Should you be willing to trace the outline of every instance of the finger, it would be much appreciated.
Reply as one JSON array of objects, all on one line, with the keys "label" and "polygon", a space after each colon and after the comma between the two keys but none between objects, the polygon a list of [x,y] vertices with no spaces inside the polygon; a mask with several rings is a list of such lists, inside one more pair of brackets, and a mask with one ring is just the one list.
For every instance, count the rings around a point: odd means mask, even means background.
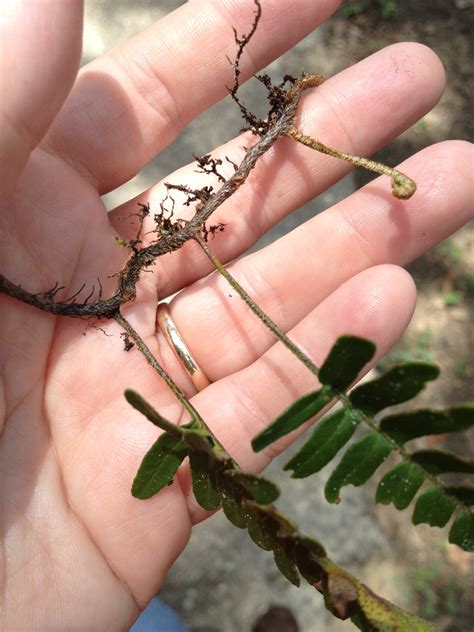
[{"label": "finger", "polygon": [[[139,35],[83,69],[75,86],[46,142],[48,148],[54,150],[93,179],[101,193],[111,190],[131,178],[151,159],[172,141],[183,127],[199,113],[227,95],[226,85],[232,85],[232,69],[227,57],[234,59],[236,50],[232,27],[240,34],[249,32],[255,13],[254,1],[237,2],[230,0],[203,0],[185,4]],[[242,59],[242,78],[247,78],[291,47],[325,20],[338,6],[340,0],[293,0],[282,3],[262,0],[262,17],[255,36],[247,47]]]},{"label": "finger", "polygon": [[18,0],[13,0],[3,4],[0,19],[0,92],[2,96],[0,103],[0,171],[2,175],[0,183],[0,194],[4,194],[11,190],[31,151],[39,142],[57,113],[72,85],[78,68],[81,50],[82,24],[82,2],[65,2],[61,0],[49,0],[45,2]]},{"label": "finger", "polygon": [[[317,379],[279,343],[248,367],[221,380],[193,398],[193,402],[218,439],[244,470],[261,471],[273,458],[287,447],[307,428],[308,424],[279,441],[258,454],[252,452],[250,440],[297,398],[317,387]],[[349,333],[373,340],[377,345],[377,352],[371,366],[390,348],[403,332],[409,322],[415,305],[416,291],[413,281],[406,271],[398,267],[384,265],[365,270],[341,286],[290,331],[291,338],[319,367],[338,336]],[[189,471],[185,470],[180,483],[187,496],[194,523],[206,517],[207,513],[197,506],[191,491]]]},{"label": "finger", "polygon": [[[472,189],[470,169],[474,148],[468,143],[452,141],[433,146],[412,157],[400,167],[415,176],[418,186],[417,193],[408,201],[397,200],[388,193],[383,179],[375,180],[334,207],[264,249],[233,264],[228,268],[255,301],[285,332],[290,330],[323,300],[354,275],[376,264],[388,263],[405,264],[417,257],[460,227],[472,217]],[[211,381],[215,381],[250,364],[273,344],[275,338],[258,320],[222,277],[216,273],[180,293],[170,304],[171,316],[195,359]],[[176,361],[161,333],[157,332],[160,347],[171,371],[178,370]]]},{"label": "finger", "polygon": [[[369,155],[411,125],[433,107],[442,93],[444,86],[444,71],[437,56],[424,46],[409,43],[390,46],[335,76],[307,95],[301,108],[300,125],[305,133],[313,135],[329,145],[360,155]],[[226,231],[211,243],[220,258],[225,261],[235,258],[256,242],[261,235],[293,210],[319,194],[350,170],[347,163],[315,152],[289,139],[280,139],[251,173],[244,186],[211,217],[210,223],[227,223]],[[160,282],[160,295],[170,294],[187,285],[209,271],[208,263],[202,259],[197,260],[195,245],[190,245],[166,259],[166,266],[159,263],[157,276]],[[126,220],[137,208],[137,200],[150,201],[153,209],[158,209],[160,201],[165,197],[165,189],[162,183],[112,213],[111,219],[118,231],[127,231]],[[169,177],[170,182],[202,186],[209,183],[209,179],[197,178],[194,163]],[[238,138],[213,154],[223,159],[226,155],[238,163],[243,157],[242,138]],[[186,208],[175,211],[175,216],[185,215]],[[386,190],[390,191],[390,182],[387,177]]]}]

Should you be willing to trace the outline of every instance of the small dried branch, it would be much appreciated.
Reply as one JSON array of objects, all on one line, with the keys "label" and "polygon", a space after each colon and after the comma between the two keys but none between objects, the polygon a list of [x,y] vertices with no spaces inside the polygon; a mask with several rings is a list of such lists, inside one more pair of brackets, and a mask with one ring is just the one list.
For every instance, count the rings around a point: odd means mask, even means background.
[{"label": "small dried branch", "polygon": [[248,34],[245,34],[239,37],[235,28],[233,28],[235,42],[237,46],[236,58],[230,62],[232,66],[234,75],[234,82],[231,88],[228,88],[229,94],[239,108],[242,116],[248,125],[248,129],[258,135],[262,133],[267,129],[261,120],[251,113],[245,105],[239,98],[238,93],[240,86],[240,78],[241,70],[240,66],[241,58],[245,48],[249,43],[257,28],[261,17],[262,10],[259,0],[254,0],[256,8],[253,24]]},{"label": "small dried branch", "polygon": [[222,159],[216,159],[211,157],[211,154],[207,154],[203,156],[198,156],[193,153],[193,157],[198,164],[199,169],[196,170],[197,173],[213,174],[217,177],[220,182],[225,182],[225,177],[220,173],[218,169],[222,164]]}]

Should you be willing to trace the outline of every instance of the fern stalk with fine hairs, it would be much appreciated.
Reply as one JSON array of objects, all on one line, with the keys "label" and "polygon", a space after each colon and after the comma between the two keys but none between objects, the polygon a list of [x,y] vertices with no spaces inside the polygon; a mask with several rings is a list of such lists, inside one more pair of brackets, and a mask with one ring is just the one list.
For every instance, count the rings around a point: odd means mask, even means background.
[{"label": "fern stalk with fine hairs", "polygon": [[273,321],[253,300],[244,289],[230,273],[210,249],[205,241],[200,236],[196,236],[196,240],[215,267],[217,271],[221,274],[247,305],[265,325],[284,345],[292,353],[316,376],[318,375],[318,368],[310,358],[294,343],[287,337]]}]

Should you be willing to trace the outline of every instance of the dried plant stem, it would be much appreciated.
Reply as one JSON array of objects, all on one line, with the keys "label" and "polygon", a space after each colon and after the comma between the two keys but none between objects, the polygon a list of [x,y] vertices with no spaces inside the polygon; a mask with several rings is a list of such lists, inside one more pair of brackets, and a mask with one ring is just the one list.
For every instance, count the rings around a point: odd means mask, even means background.
[{"label": "dried plant stem", "polygon": [[413,180],[401,172],[384,164],[362,157],[350,154],[327,146],[311,137],[304,134],[293,126],[287,133],[287,135],[304,145],[317,151],[346,161],[354,165],[379,174],[389,176],[391,179],[393,195],[400,199],[408,199],[413,195],[416,190],[416,185]]},{"label": "dried plant stem", "polygon": [[284,334],[272,320],[252,299],[245,290],[224,266],[213,252],[209,248],[206,242],[199,236],[194,237],[217,270],[226,280],[230,285],[239,295],[248,306],[273,334],[316,376],[318,375],[318,368],[304,352]]}]

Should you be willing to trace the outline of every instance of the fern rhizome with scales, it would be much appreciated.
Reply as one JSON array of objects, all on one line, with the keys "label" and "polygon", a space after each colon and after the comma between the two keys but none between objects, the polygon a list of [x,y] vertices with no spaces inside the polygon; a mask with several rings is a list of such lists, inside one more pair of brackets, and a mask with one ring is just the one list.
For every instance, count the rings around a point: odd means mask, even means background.
[{"label": "fern rhizome with scales", "polygon": [[[240,36],[234,31],[237,52],[233,65],[234,82],[229,91],[255,139],[239,165],[227,159],[234,169],[228,178],[220,172],[221,160],[208,155],[195,157],[198,170],[213,175],[219,184],[193,189],[184,184],[167,184],[167,196],[154,215],[153,238],[145,244],[140,235],[144,220],[152,213],[149,204],[139,205],[137,234],[132,240],[117,239],[118,244],[129,249],[129,256],[118,274],[114,292],[107,298],[94,291],[81,303],[81,290],[68,299],[58,300],[62,288],[56,287],[34,294],[0,274],[0,292],[55,315],[74,317],[116,320],[121,325],[127,352],[134,346],[167,384],[187,412],[190,420],[180,427],[165,419],[134,391],[125,392],[126,400],[163,431],[143,459],[131,489],[136,498],[148,499],[170,483],[184,460],[189,460],[194,494],[199,505],[208,511],[221,507],[231,524],[246,531],[257,546],[272,553],[279,571],[297,587],[303,579],[323,594],[326,606],[337,618],[350,619],[361,631],[429,631],[437,628],[387,602],[328,557],[322,543],[299,532],[296,526],[273,506],[280,492],[273,482],[240,469],[187,398],[161,366],[137,332],[121,313],[121,307],[135,298],[139,278],[161,255],[178,250],[189,240],[197,241],[212,263],[261,321],[315,376],[315,390],[298,399],[251,442],[257,452],[301,426],[335,401],[339,406],[318,423],[305,444],[285,466],[298,479],[315,473],[331,462],[353,436],[357,427],[364,431],[346,450],[327,481],[325,492],[328,502],[339,502],[343,486],[364,484],[392,453],[399,459],[382,477],[376,490],[376,502],[393,504],[400,510],[414,503],[412,522],[442,527],[450,522],[449,541],[470,552],[474,549],[473,487],[463,482],[455,485],[444,482],[444,474],[473,475],[474,465],[442,450],[410,450],[405,444],[423,436],[467,431],[474,423],[474,405],[465,403],[445,410],[422,409],[377,417],[382,410],[410,400],[439,375],[437,366],[417,361],[393,367],[381,376],[347,392],[376,353],[374,343],[349,335],[338,338],[320,369],[290,340],[247,294],[209,248],[208,238],[225,229],[223,224],[205,224],[214,212],[242,186],[260,158],[282,137],[288,137],[311,148],[391,177],[393,196],[407,200],[417,189],[412,179],[390,167],[325,146],[296,128],[295,116],[302,92],[319,86],[325,79],[317,75],[287,76],[275,86],[266,73],[255,77],[266,87],[269,107],[265,120],[252,115],[240,98],[240,59],[258,26],[261,14],[260,0],[254,0],[256,11],[249,33]],[[184,193],[187,206],[194,205],[194,216],[188,220],[174,219],[173,191]]]}]

